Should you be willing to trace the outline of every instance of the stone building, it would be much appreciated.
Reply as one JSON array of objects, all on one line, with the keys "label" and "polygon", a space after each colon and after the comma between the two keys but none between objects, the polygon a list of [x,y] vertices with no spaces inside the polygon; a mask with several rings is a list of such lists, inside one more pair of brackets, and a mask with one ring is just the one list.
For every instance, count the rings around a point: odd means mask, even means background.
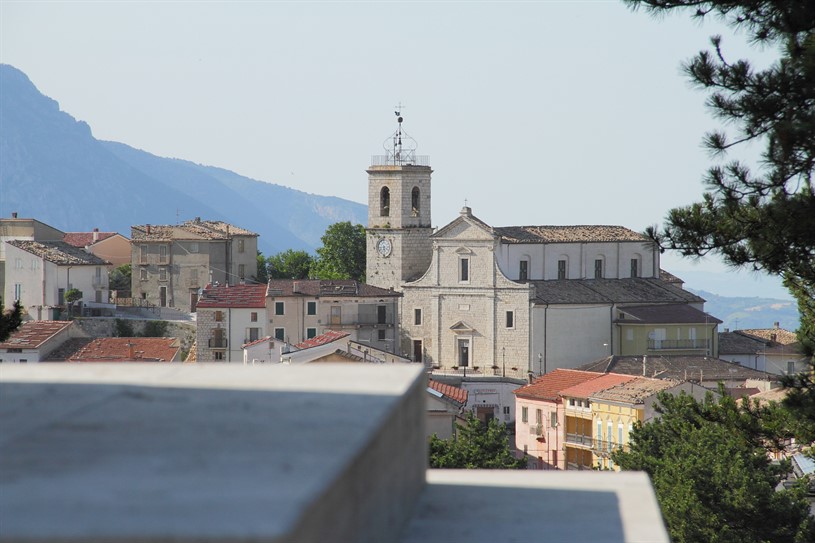
[{"label": "stone building", "polygon": [[172,307],[185,311],[195,312],[200,289],[207,284],[236,285],[244,281],[253,280],[257,274],[257,234],[221,221],[205,221],[198,218],[178,225],[137,225],[131,227],[132,261],[132,270],[131,288],[133,296],[160,307]]},{"label": "stone building", "polygon": [[263,284],[245,284],[233,285],[224,284],[216,286],[210,285],[203,289],[197,308],[196,342],[197,346],[196,358],[200,361],[221,361],[239,363],[244,361],[243,346],[268,336],[270,326],[266,308],[266,300],[267,286]]}]

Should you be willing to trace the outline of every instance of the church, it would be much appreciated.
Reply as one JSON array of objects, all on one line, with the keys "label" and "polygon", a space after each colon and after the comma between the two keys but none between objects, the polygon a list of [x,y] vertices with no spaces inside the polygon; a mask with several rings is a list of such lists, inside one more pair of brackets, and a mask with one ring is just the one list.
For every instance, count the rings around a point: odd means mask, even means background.
[{"label": "church", "polygon": [[658,246],[646,236],[621,226],[590,225],[572,226],[517,226],[493,227],[478,219],[466,205],[452,222],[435,230],[431,222],[431,169],[428,158],[403,145],[402,116],[384,156],[374,158],[368,172],[367,283],[402,292],[400,353],[437,371],[524,378],[547,373],[557,368],[573,368],[610,355],[718,355],[717,328],[720,321],[704,312],[704,299],[683,289],[681,280],[661,270]]}]

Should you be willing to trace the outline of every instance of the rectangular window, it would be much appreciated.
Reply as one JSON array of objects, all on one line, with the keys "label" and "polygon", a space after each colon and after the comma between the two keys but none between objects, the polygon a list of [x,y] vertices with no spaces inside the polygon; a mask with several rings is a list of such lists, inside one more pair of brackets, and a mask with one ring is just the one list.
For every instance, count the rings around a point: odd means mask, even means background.
[{"label": "rectangular window", "polygon": [[21,300],[22,289],[22,285],[19,283],[15,283],[14,288],[14,300],[17,301]]},{"label": "rectangular window", "polygon": [[630,275],[633,279],[639,276],[639,262],[637,258],[632,258],[631,260],[630,267],[631,265]]},{"label": "rectangular window", "polygon": [[224,352],[222,351],[216,351],[212,354],[214,355],[214,360],[223,360],[224,358]]},{"label": "rectangular window", "polygon": [[796,373],[795,370],[795,362],[793,361],[788,361],[787,364],[787,373],[788,375]]},{"label": "rectangular window", "polygon": [[167,268],[165,267],[159,267],[159,281],[167,281]]},{"label": "rectangular window", "polygon": [[514,328],[514,312],[512,311],[506,311],[506,328]]},{"label": "rectangular window", "polygon": [[550,414],[550,427],[555,428],[558,426],[557,416],[557,412],[555,411],[551,411]]},{"label": "rectangular window", "polygon": [[307,328],[307,339],[311,339],[317,336],[317,329],[315,328]]},{"label": "rectangular window", "polygon": [[519,264],[519,281],[526,281],[528,278],[528,261],[522,259]]},{"label": "rectangular window", "polygon": [[628,328],[627,330],[626,328],[626,340],[629,341],[633,341],[634,337],[633,330],[632,328]]},{"label": "rectangular window", "polygon": [[21,258],[15,258],[15,268],[19,270],[23,269],[23,262]]},{"label": "rectangular window", "polygon": [[558,279],[566,279],[567,277],[567,261],[565,260],[558,260]]},{"label": "rectangular window", "polygon": [[569,405],[570,407],[574,407],[576,404],[576,402],[574,398],[570,398],[569,401]]},{"label": "rectangular window", "polygon": [[338,326],[342,324],[341,310],[341,306],[331,306],[330,311],[330,324],[333,326]]},{"label": "rectangular window", "polygon": [[191,268],[190,271],[190,281],[191,285],[198,285],[199,276],[198,275],[199,270],[196,268]]},{"label": "rectangular window", "polygon": [[378,331],[378,340],[383,341],[386,339],[386,331],[385,329],[381,329],[379,330]]},{"label": "rectangular window", "polygon": [[140,264],[141,263],[146,263],[148,260],[148,245],[139,245]]},{"label": "rectangular window", "polygon": [[377,308],[377,324],[387,324],[387,308],[383,305],[379,305]]},{"label": "rectangular window", "polygon": [[540,409],[536,409],[536,423],[537,425],[541,425],[542,423],[542,410]]},{"label": "rectangular window", "polygon": [[275,328],[274,333],[275,339],[281,341],[285,341],[285,329],[283,328]]},{"label": "rectangular window", "polygon": [[460,258],[460,271],[459,282],[469,282],[469,258]]},{"label": "rectangular window", "polygon": [[247,328],[247,342],[252,342],[258,340],[260,336],[260,328],[254,327],[249,327],[251,328]]},{"label": "rectangular window", "polygon": [[244,280],[245,278],[245,264],[239,264],[238,267],[238,276],[240,280]]},{"label": "rectangular window", "polygon": [[238,252],[241,253],[245,252],[245,240],[243,239],[238,239]]},{"label": "rectangular window", "polygon": [[40,267],[40,261],[37,259],[32,259],[31,262],[31,269],[34,270],[38,270]]},{"label": "rectangular window", "polygon": [[528,421],[528,407],[524,406],[523,408],[522,406],[522,422],[527,423]]},{"label": "rectangular window", "polygon": [[601,259],[595,259],[594,266],[594,278],[599,279],[603,278],[603,260]]},{"label": "rectangular window", "polygon": [[162,264],[163,263],[167,261],[167,246],[165,245],[160,245],[159,248],[159,260]]},{"label": "rectangular window", "polygon": [[189,252],[192,253],[198,253],[199,251],[199,244],[196,242],[191,242],[189,248]]},{"label": "rectangular window", "polygon": [[253,322],[257,322],[258,318],[258,313],[256,312],[251,312],[250,315],[250,321]]},{"label": "rectangular window", "polygon": [[313,316],[316,315],[317,311],[317,305],[316,301],[311,301],[307,302],[307,315]]},{"label": "rectangular window", "polygon": [[503,412],[505,415],[509,415],[510,413],[510,407],[508,406],[504,406],[503,411]]},{"label": "rectangular window", "polygon": [[623,443],[623,427],[622,423],[618,423],[618,445],[622,445]]},{"label": "rectangular window", "polygon": [[423,347],[422,340],[413,340],[413,362],[423,362]]},{"label": "rectangular window", "polygon": [[220,322],[223,321],[223,317],[224,315],[223,311],[217,310],[215,312],[215,320],[216,322]]},{"label": "rectangular window", "polygon": [[284,315],[284,302],[275,302],[275,315],[279,315],[280,316]]},{"label": "rectangular window", "polygon": [[148,273],[146,268],[141,268],[140,271],[140,280],[143,281],[147,281],[148,279]]},{"label": "rectangular window", "polygon": [[458,366],[465,367],[469,366],[470,354],[470,343],[468,339],[458,339]]},{"label": "rectangular window", "polygon": [[421,325],[422,323],[422,309],[420,308],[415,308],[414,311],[414,325]]}]

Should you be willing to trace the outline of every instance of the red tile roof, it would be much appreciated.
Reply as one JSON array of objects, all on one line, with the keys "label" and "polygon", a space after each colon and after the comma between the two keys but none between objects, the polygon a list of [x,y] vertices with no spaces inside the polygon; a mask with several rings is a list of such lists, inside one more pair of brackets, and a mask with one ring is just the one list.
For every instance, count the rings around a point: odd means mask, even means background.
[{"label": "red tile roof", "polygon": [[467,403],[468,395],[467,391],[461,388],[430,379],[428,381],[428,387],[459,403],[463,405]]},{"label": "red tile roof", "polygon": [[635,376],[610,373],[599,376],[595,379],[578,384],[569,388],[561,390],[560,395],[564,397],[587,398],[591,395],[598,392],[636,379]]},{"label": "red tile roof", "polygon": [[304,341],[293,346],[297,349],[301,350],[309,348],[327,344],[349,336],[351,333],[331,330],[325,333]]},{"label": "red tile roof", "polygon": [[67,321],[26,321],[15,331],[11,335],[5,342],[0,343],[0,348],[34,349],[38,348],[44,343],[55,335],[71,326],[73,322]]},{"label": "red tile roof", "polygon": [[[118,234],[115,232],[66,232],[63,238],[63,241],[71,245],[79,248],[83,248]],[[94,234],[96,234],[97,238],[94,242]]]},{"label": "red tile roof", "polygon": [[175,358],[180,349],[178,339],[166,337],[162,338],[92,338],[77,345],[73,352],[62,353],[65,361],[72,362],[170,362]]},{"label": "red tile roof", "polygon": [[513,391],[516,396],[525,398],[547,400],[555,401],[559,399],[560,392],[564,390],[584,382],[599,378],[602,374],[599,373],[567,369],[557,369],[536,379],[533,383],[524,386]]},{"label": "red tile roof", "polygon": [[213,286],[209,285],[205,287],[197,304],[197,308],[265,308],[266,298],[266,285],[260,284],[245,284],[243,285],[234,285],[230,286],[226,285]]},{"label": "red tile roof", "polygon": [[246,343],[241,347],[243,348],[251,347],[271,340],[272,340],[272,336],[267,336],[257,340]]},{"label": "red tile roof", "polygon": [[373,286],[353,280],[305,280],[271,279],[268,285],[268,294],[272,297],[306,296],[317,297],[400,297],[401,293],[391,290]]}]

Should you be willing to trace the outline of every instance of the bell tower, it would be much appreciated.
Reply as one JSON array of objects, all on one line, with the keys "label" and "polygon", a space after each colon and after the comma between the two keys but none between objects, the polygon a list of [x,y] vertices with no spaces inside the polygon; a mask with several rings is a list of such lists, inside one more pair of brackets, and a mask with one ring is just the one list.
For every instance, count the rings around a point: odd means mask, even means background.
[{"label": "bell tower", "polygon": [[429,165],[429,157],[416,155],[416,142],[402,130],[403,119],[401,112],[396,110],[397,130],[384,141],[385,155],[372,156],[372,163],[368,171],[368,216],[366,282],[375,286],[400,290],[402,283],[414,280],[426,271],[431,261],[432,247],[430,236],[433,231],[431,224],[431,169]]}]

